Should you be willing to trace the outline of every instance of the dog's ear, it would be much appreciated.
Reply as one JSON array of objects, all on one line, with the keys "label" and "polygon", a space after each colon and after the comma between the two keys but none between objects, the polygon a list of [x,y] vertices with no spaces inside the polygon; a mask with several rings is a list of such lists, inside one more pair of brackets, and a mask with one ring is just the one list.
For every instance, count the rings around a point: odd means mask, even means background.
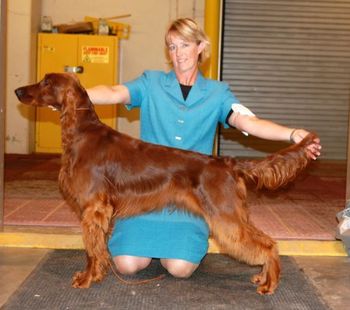
[{"label": "dog's ear", "polygon": [[64,99],[62,103],[68,108],[72,108],[75,109],[85,104],[86,104],[86,98],[88,98],[87,94],[84,88],[80,83],[79,79],[78,78],[75,74],[71,73],[67,73],[69,82],[65,90]]},{"label": "dog's ear", "polygon": [[78,87],[75,83],[71,83],[67,88],[65,92],[65,96],[64,101],[65,105],[70,106],[76,105],[75,104],[76,99],[77,101],[77,89]]}]

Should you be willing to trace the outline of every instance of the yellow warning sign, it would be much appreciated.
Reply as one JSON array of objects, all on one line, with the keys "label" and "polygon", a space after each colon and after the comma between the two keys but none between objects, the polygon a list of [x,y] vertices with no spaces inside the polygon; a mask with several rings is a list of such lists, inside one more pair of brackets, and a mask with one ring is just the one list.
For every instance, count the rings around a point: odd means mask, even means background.
[{"label": "yellow warning sign", "polygon": [[109,47],[107,46],[82,46],[82,62],[87,63],[109,63]]}]

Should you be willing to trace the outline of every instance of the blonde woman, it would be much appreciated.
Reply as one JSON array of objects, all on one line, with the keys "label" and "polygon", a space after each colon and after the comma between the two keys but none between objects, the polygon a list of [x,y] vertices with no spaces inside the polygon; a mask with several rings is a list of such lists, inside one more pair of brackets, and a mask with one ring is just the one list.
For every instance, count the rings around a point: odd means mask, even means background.
[{"label": "blonde woman", "polygon": [[[232,126],[245,133],[265,139],[298,142],[308,134],[306,130],[289,128],[258,118],[241,104],[225,83],[204,78],[199,69],[199,64],[209,56],[209,41],[205,34],[194,20],[187,18],[172,21],[165,35],[165,42],[172,68],[169,72],[155,71],[146,71],[139,77],[123,85],[107,86],[97,86],[87,90],[93,103],[123,103],[128,109],[141,108],[141,140],[166,146],[211,154],[217,124],[221,123],[225,127]],[[109,242],[109,249],[118,270],[124,274],[132,274],[147,267],[153,258],[159,258],[163,266],[175,277],[189,277],[196,269],[207,252],[209,231],[206,222],[201,218],[183,211],[176,210],[170,206],[162,211],[120,220],[116,224]],[[309,148],[315,160],[320,154],[319,139]]]}]

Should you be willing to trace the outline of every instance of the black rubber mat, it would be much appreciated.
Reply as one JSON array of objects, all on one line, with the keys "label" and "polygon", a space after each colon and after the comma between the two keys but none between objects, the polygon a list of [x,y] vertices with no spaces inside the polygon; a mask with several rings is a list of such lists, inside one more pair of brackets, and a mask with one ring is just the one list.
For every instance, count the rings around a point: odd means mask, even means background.
[{"label": "black rubber mat", "polygon": [[[67,250],[56,250],[49,253],[15,293],[9,299],[2,309],[68,309],[146,309],[196,309],[200,310],[233,309],[265,310],[272,309],[281,310],[294,309],[313,309],[318,310],[329,309],[321,299],[311,284],[291,257],[282,257],[282,273],[280,285],[273,296],[261,296],[256,293],[256,287],[249,281],[252,275],[259,272],[260,268],[247,266],[222,255],[211,254],[207,256],[199,268],[190,279],[176,279],[168,274],[164,279],[141,285],[126,285],[117,280],[111,271],[102,283],[94,284],[90,289],[75,289],[70,286],[71,278],[74,272],[82,269],[85,265],[85,255],[83,251]],[[154,260],[148,269],[133,277],[128,277],[128,280],[144,279],[154,277],[165,272],[157,260]]]}]

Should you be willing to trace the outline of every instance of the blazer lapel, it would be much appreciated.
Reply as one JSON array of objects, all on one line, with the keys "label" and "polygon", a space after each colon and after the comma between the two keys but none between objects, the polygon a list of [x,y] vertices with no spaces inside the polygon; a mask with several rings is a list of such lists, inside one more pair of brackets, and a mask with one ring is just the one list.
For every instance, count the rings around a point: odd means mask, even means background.
[{"label": "blazer lapel", "polygon": [[178,102],[179,102],[187,106],[189,106],[201,101],[206,94],[207,88],[207,81],[199,71],[198,74],[197,79],[195,83],[192,87],[190,91],[186,101],[184,100],[178,80],[177,81],[175,73],[172,69],[165,77],[163,83],[165,91]]},{"label": "blazer lapel", "polygon": [[165,76],[163,83],[165,91],[173,98],[177,101],[179,101],[183,104],[184,104],[184,100],[183,97],[178,80],[176,78],[175,72],[172,70],[166,75]]},{"label": "blazer lapel", "polygon": [[197,80],[196,81],[194,85],[193,85],[185,102],[186,105],[189,106],[193,105],[201,101],[205,96],[207,92],[207,82],[206,80],[201,73],[202,72],[198,72]]}]

